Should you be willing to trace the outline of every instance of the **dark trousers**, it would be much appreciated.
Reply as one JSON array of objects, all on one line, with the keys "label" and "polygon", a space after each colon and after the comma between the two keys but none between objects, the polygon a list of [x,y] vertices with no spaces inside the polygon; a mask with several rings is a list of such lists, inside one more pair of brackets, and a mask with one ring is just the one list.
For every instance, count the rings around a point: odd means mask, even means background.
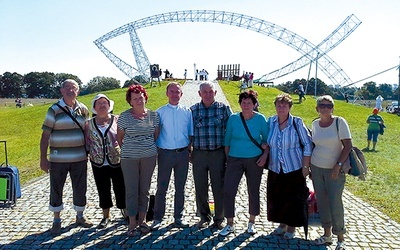
[{"label": "dark trousers", "polygon": [[308,207],[307,205],[308,189],[306,185],[306,181],[302,173],[302,169],[284,174],[283,172],[278,174],[272,171],[268,171],[267,186],[267,217],[269,221],[285,224],[294,227],[302,226],[306,225],[307,219]]},{"label": "dark trousers", "polygon": [[187,178],[188,173],[189,161],[189,153],[187,149],[179,152],[173,150],[159,149],[158,154],[158,167],[157,190],[155,198],[154,216],[155,220],[162,220],[165,214],[166,202],[166,195],[172,171],[174,169],[174,182],[175,186],[174,205],[174,219],[181,219],[183,215],[184,207],[184,190]]},{"label": "dark trousers", "polygon": [[211,185],[214,201],[215,215],[213,219],[214,223],[219,223],[223,221],[224,217],[223,198],[223,191],[226,157],[223,148],[215,150],[198,150],[194,149],[192,153],[193,175],[196,193],[196,201],[197,209],[200,214],[201,219],[210,221],[212,216],[209,205],[208,185],[209,175],[210,177]]},{"label": "dark trousers", "polygon": [[227,160],[227,164],[224,183],[224,202],[225,218],[233,218],[235,215],[235,199],[240,181],[244,173],[246,177],[247,186],[249,206],[249,214],[255,216],[260,214],[260,189],[261,179],[263,171],[263,167],[259,167],[256,162],[259,157],[247,158],[239,158],[228,156]]},{"label": "dark trousers", "polygon": [[121,167],[113,167],[107,166],[97,167],[92,165],[92,167],[94,178],[98,192],[99,198],[99,204],[100,208],[105,209],[111,208],[113,205],[111,191],[111,183],[112,185],[116,200],[116,204],[117,208],[122,209],[126,208],[125,197],[125,190],[124,179]]},{"label": "dark trousers", "polygon": [[53,212],[60,212],[63,208],[63,190],[67,175],[69,173],[71,179],[73,192],[73,199],[74,209],[77,211],[84,211],[86,204],[87,178],[87,161],[80,161],[82,162],[66,163],[51,163],[50,178],[50,210]]}]

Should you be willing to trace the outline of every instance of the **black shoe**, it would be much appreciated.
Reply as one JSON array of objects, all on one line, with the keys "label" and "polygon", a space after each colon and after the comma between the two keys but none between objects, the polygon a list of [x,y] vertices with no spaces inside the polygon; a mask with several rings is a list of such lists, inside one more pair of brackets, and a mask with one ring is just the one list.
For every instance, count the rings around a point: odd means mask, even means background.
[{"label": "black shoe", "polygon": [[103,218],[100,223],[97,227],[99,229],[103,229],[107,227],[110,222],[110,219],[108,218]]},{"label": "black shoe", "polygon": [[210,226],[213,228],[219,230],[221,230],[225,227],[222,226],[222,222],[215,222]]},{"label": "black shoe", "polygon": [[181,219],[175,219],[174,224],[176,227],[183,228],[188,228],[189,226],[189,224]]}]

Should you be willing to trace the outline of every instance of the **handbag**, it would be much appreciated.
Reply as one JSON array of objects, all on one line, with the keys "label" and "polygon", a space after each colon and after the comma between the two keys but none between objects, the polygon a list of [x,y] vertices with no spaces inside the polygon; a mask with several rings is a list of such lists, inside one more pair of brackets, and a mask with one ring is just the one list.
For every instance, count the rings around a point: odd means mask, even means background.
[{"label": "handbag", "polygon": [[[240,116],[244,127],[248,136],[253,143],[259,148],[260,148],[263,153],[264,151],[264,150],[260,144],[252,137],[246,123],[242,114],[241,112],[240,115]],[[266,162],[264,166],[264,169],[267,169],[268,168],[269,156],[269,154],[266,161]]]},{"label": "handbag", "polygon": [[[349,155],[345,162],[343,164],[342,169],[344,173],[357,177],[360,180],[366,181],[367,167],[367,166],[365,158],[363,153],[360,149],[355,146],[353,146],[350,151]],[[339,134],[338,118],[336,118],[336,125],[337,131]]]},{"label": "handbag", "polygon": [[384,130],[386,127],[383,123],[379,123],[379,121],[374,115],[374,119],[378,122],[380,131],[379,132],[382,136],[384,134]]}]

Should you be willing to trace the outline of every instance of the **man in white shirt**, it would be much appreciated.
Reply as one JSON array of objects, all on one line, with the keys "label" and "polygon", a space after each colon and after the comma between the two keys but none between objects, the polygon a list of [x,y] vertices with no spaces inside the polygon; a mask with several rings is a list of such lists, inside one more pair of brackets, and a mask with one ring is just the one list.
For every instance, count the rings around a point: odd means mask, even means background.
[{"label": "man in white shirt", "polygon": [[157,230],[160,226],[165,213],[166,203],[166,195],[172,170],[174,170],[175,193],[174,210],[174,222],[176,227],[188,227],[189,225],[182,219],[184,207],[184,190],[187,178],[189,165],[189,151],[188,146],[193,135],[193,125],[192,114],[190,109],[179,104],[180,99],[182,95],[182,88],[180,84],[176,82],[170,82],[167,86],[166,94],[170,102],[157,110],[160,117],[160,133],[156,143],[158,147],[158,167],[157,190],[155,198],[154,216],[154,220],[151,226],[152,230]]}]

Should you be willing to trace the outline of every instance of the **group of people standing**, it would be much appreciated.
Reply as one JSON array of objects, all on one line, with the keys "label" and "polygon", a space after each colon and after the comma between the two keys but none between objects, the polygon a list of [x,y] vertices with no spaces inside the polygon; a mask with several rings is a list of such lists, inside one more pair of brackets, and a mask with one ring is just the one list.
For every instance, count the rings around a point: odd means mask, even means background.
[{"label": "group of people standing", "polygon": [[[315,240],[315,244],[332,244],[332,233],[338,236],[337,249],[344,249],[344,237],[345,231],[342,196],[346,176],[341,168],[351,148],[351,134],[346,120],[333,115],[334,100],[329,96],[318,97],[316,109],[320,117],[312,123],[312,133],[308,130],[301,118],[291,115],[292,99],[289,94],[279,94],[274,101],[276,115],[267,118],[254,110],[257,100],[255,93],[245,91],[239,95],[240,112],[232,114],[230,107],[214,99],[217,93],[212,82],[200,82],[198,94],[202,100],[190,107],[181,106],[182,86],[174,81],[167,85],[166,94],[169,102],[155,111],[148,110],[145,105],[149,97],[141,85],[131,85],[126,92],[126,100],[132,107],[117,116],[112,114],[114,102],[101,93],[92,100],[92,113],[97,115],[89,120],[88,108],[76,100],[80,86],[73,80],[65,80],[61,89],[63,98],[49,108],[42,128],[41,151],[41,168],[50,174],[50,210],[55,213],[51,232],[57,234],[61,232],[60,212],[63,208],[62,192],[68,171],[72,180],[74,208],[77,212],[76,224],[89,228],[93,224],[82,214],[86,205],[87,154],[88,150],[100,199],[100,206],[103,210],[103,218],[98,227],[103,228],[109,224],[109,210],[112,206],[111,195],[111,180],[115,191],[117,205],[129,219],[128,232],[129,236],[156,230],[162,225],[166,207],[166,196],[172,172],[174,170],[174,224],[178,227],[189,227],[184,217],[185,187],[190,161],[193,165],[197,212],[200,217],[198,228],[209,226],[218,230],[222,237],[235,231],[235,199],[240,181],[244,173],[247,182],[249,218],[246,233],[256,234],[256,218],[260,213],[260,185],[264,168],[268,168],[267,191],[267,208],[268,220],[280,224],[272,233],[291,240],[295,235],[295,227],[304,226],[307,219],[307,204],[308,190],[306,184],[306,176],[312,174],[313,185],[318,197],[318,203],[324,235]],[[155,195],[154,220],[150,226],[146,224],[145,218],[149,203],[151,177],[158,162],[157,190]],[[214,200],[215,214],[210,210],[208,189],[209,180]],[[46,153],[49,147],[50,151],[49,160]]]}]

